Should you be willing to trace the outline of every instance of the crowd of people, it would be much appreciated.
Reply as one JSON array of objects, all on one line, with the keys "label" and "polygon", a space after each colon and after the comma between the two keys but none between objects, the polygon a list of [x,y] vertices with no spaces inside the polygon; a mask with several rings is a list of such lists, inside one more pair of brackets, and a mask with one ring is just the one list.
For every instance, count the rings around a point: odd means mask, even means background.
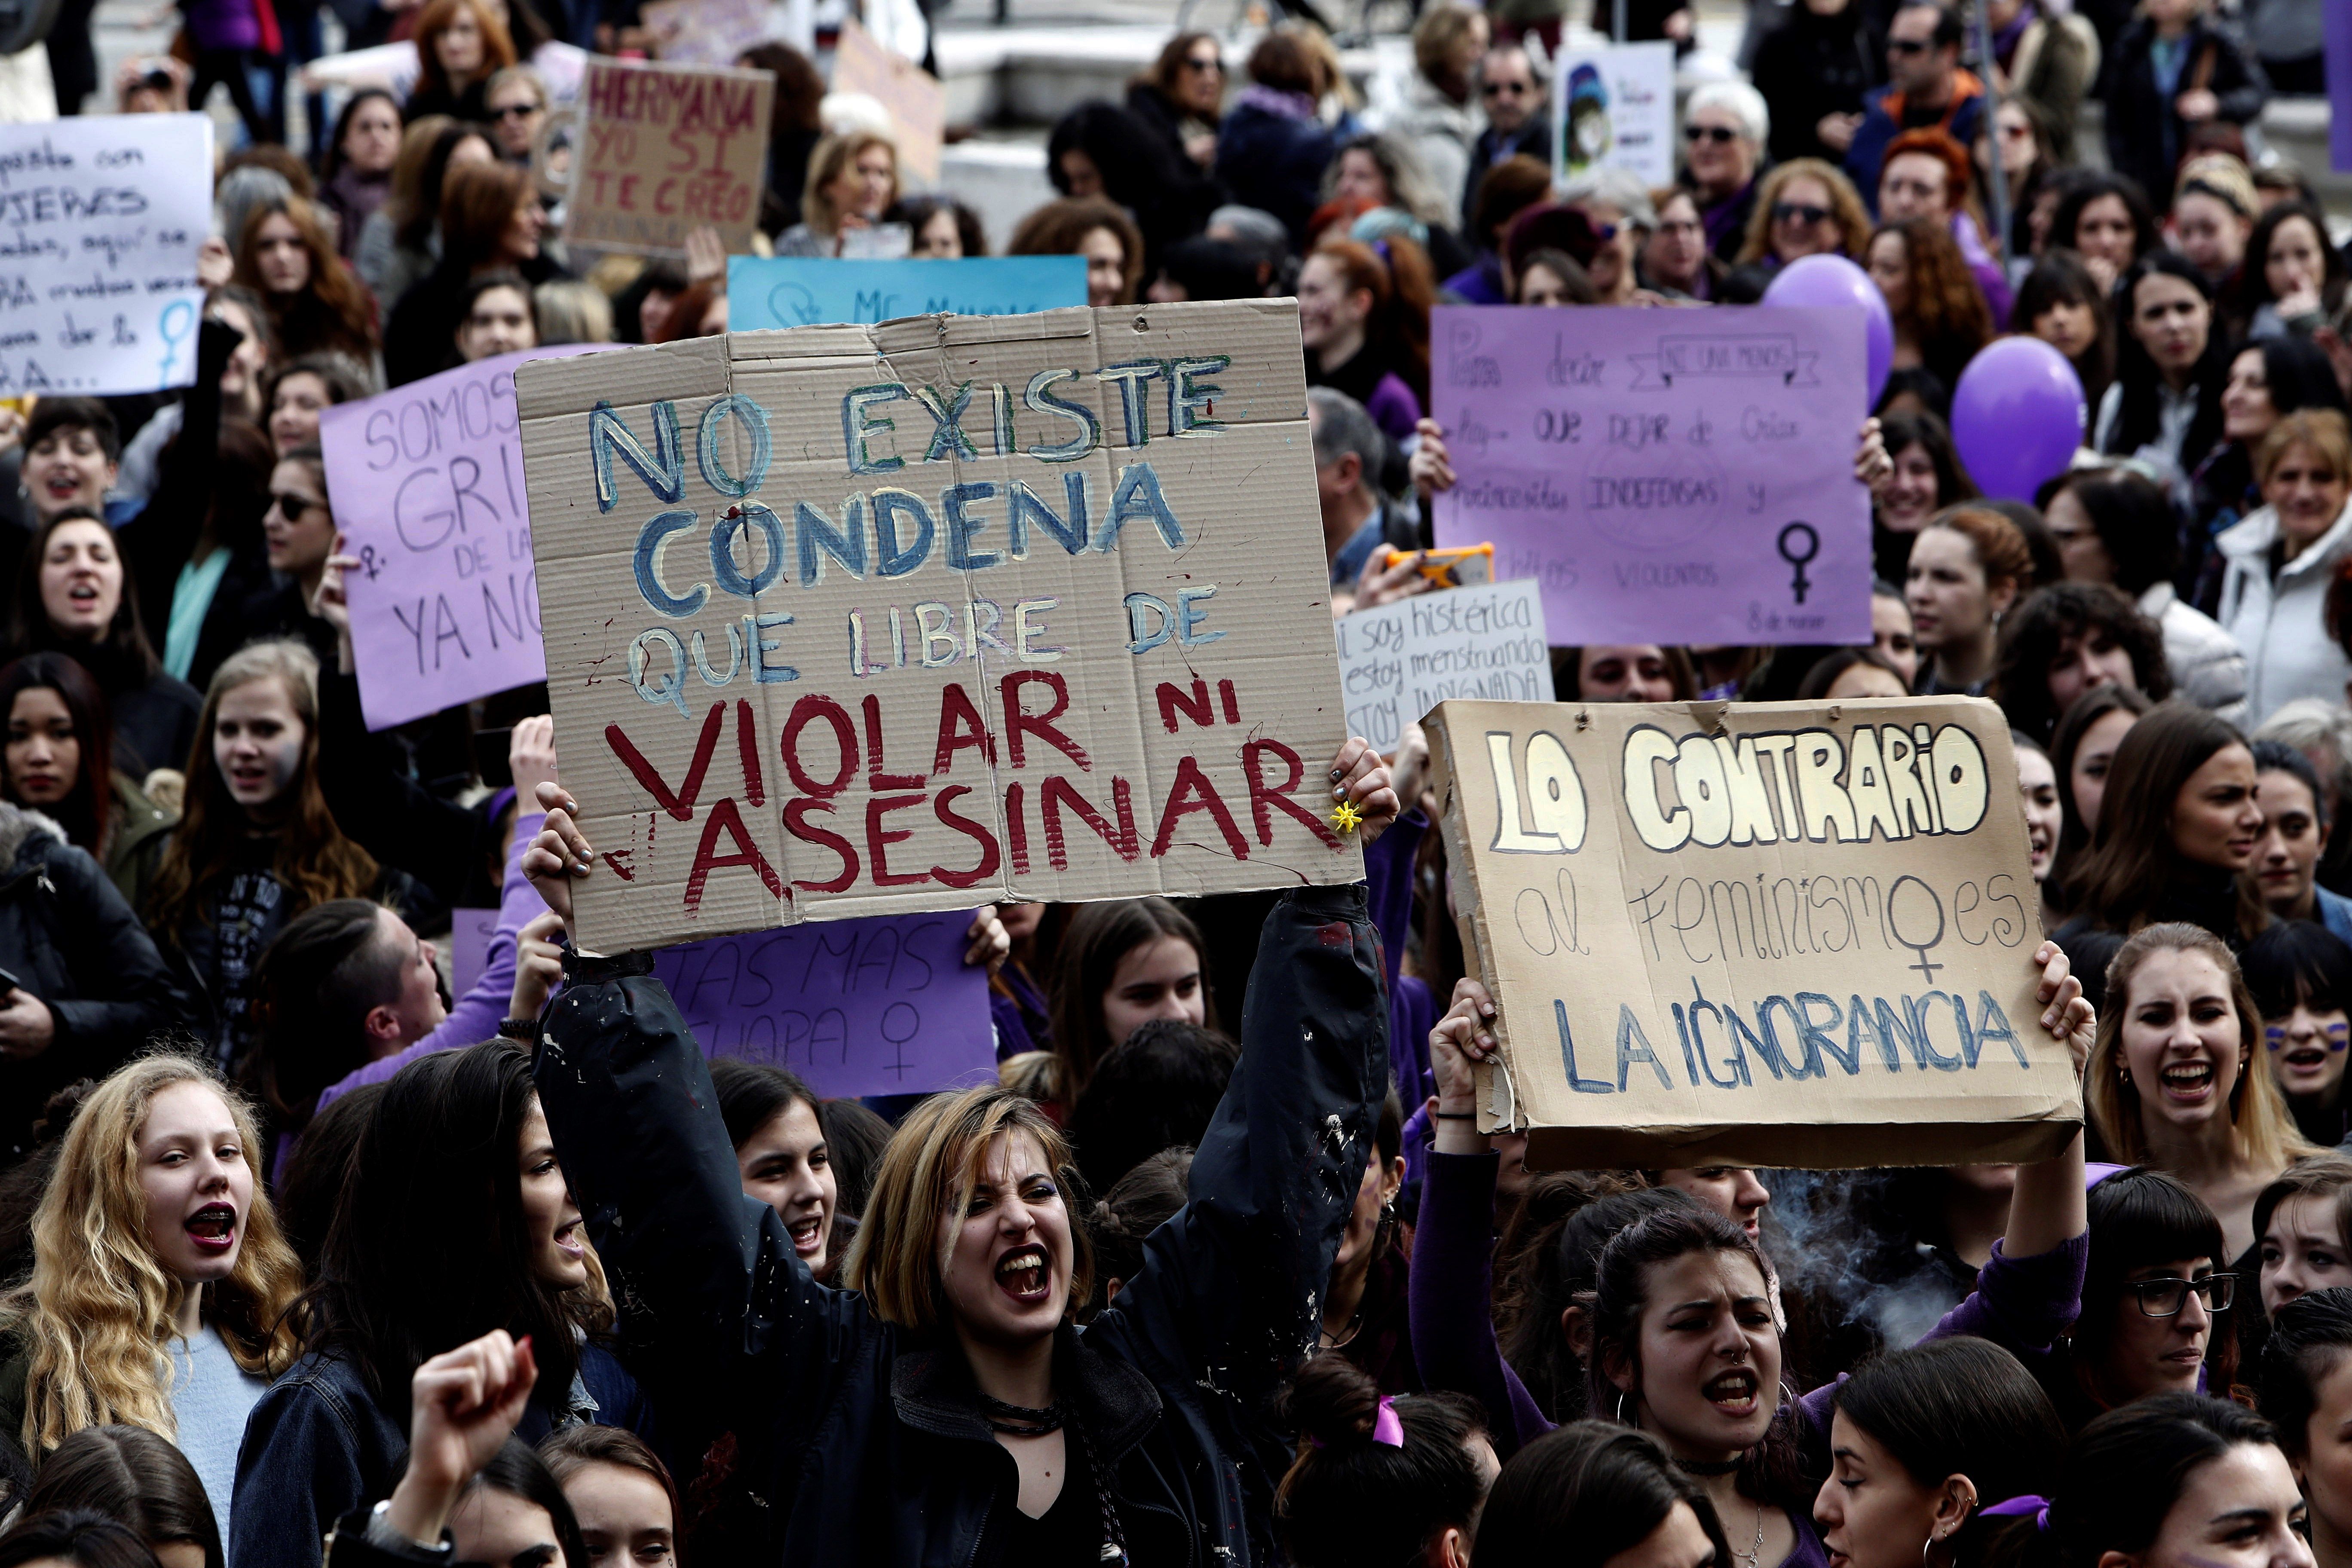
[{"label": "crowd of people", "polygon": [[[1473,1086],[1501,1016],[1464,960],[1422,734],[1330,759],[1331,795],[1363,816],[1360,887],[974,910],[965,963],[986,971],[998,1081],[921,1098],[828,1099],[780,1066],[706,1057],[643,955],[594,956],[571,942],[572,889],[596,868],[539,687],[373,733],[362,714],[320,412],[467,362],[548,343],[680,341],[725,330],[726,254],[709,230],[677,262],[572,253],[539,171],[567,52],[644,45],[634,11],[518,0],[361,8],[354,38],[414,39],[414,78],[346,93],[306,153],[286,145],[285,65],[317,50],[317,24],[275,0],[192,5],[186,63],[126,71],[110,108],[143,113],[231,94],[247,142],[222,161],[194,384],[184,392],[0,407],[0,568],[13,569],[0,719],[0,1568],[310,1568],[400,1563],[1089,1563],[1633,1568],[2352,1568],[2352,572],[2351,277],[2315,193],[2254,132],[2267,97],[2320,86],[2315,2],[1989,0],[1989,58],[1934,0],[1799,0],[1753,42],[1751,79],[1704,81],[1680,104],[1681,178],[1663,189],[1604,169],[1555,187],[1548,144],[1559,4],[1424,5],[1409,85],[1369,105],[1321,31],[1285,22],[1232,60],[1216,34],[1178,33],[1125,96],[1070,110],[1045,145],[1055,197],[997,237],[954,195],[905,189],[893,135],[781,43],[742,56],[777,81],[759,247],[787,257],[1079,255],[1093,304],[1296,296],[1334,612],[1432,591],[1433,500],[1457,479],[1429,390],[1432,304],[1696,309],[1756,301],[1789,263],[1826,253],[1864,268],[1893,321],[1894,363],[1853,455],[1874,516],[1870,647],[1557,647],[1561,702],[1985,695],[2012,725],[2042,920],[2038,1020],[2082,1075],[2084,1131],[2042,1162],[1885,1171],[1528,1170],[1524,1136],[1483,1134]],[[1946,422],[1973,355],[2005,332],[2052,343],[2083,382],[2084,449],[2028,501],[1982,496]],[[499,910],[480,977],[453,995],[442,942],[458,908]],[[1634,35],[1691,42],[1688,9],[1635,3]],[[98,85],[58,68],[69,111]]]}]

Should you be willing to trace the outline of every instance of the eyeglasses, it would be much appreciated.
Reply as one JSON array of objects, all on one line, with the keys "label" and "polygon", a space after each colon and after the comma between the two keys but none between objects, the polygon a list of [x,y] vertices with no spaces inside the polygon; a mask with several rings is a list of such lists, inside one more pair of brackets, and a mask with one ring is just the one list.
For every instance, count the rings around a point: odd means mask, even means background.
[{"label": "eyeglasses", "polygon": [[1494,97],[1502,95],[1519,96],[1532,90],[1531,85],[1510,81],[1493,81],[1482,83],[1482,96]]},{"label": "eyeglasses", "polygon": [[1775,202],[1769,209],[1770,221],[1776,224],[1796,222],[1808,226],[1819,225],[1832,216],[1832,210],[1826,207],[1806,204]]},{"label": "eyeglasses", "polygon": [[488,117],[495,121],[502,121],[510,118],[527,118],[543,112],[543,105],[530,104],[504,106],[488,110]]},{"label": "eyeglasses", "polygon": [[1927,52],[1931,47],[1931,43],[1926,40],[1889,39],[1887,47],[1890,53],[1908,57]]},{"label": "eyeglasses", "polygon": [[1684,135],[1686,142],[1696,144],[1704,140],[1712,142],[1719,145],[1729,143],[1738,139],[1740,133],[1733,129],[1721,126],[1705,126],[1694,124],[1685,127]]},{"label": "eyeglasses", "polygon": [[326,510],[324,502],[297,494],[272,492],[271,500],[275,507],[289,522],[299,522],[309,510],[315,507],[322,510]]},{"label": "eyeglasses", "polygon": [[2179,1315],[2191,1292],[2204,1300],[2210,1310],[2216,1312],[2229,1310],[2232,1303],[2237,1275],[2231,1273],[2215,1273],[2192,1280],[2175,1278],[2129,1281],[2126,1286],[2136,1296],[2142,1315],[2160,1319]]}]

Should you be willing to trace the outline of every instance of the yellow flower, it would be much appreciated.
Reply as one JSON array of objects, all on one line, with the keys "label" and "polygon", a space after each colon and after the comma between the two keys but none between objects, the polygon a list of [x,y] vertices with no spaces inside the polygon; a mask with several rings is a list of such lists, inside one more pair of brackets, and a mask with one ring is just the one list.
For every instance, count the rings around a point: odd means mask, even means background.
[{"label": "yellow flower", "polygon": [[1363,819],[1361,813],[1350,803],[1342,801],[1331,814],[1331,820],[1336,827],[1343,833],[1354,831]]}]

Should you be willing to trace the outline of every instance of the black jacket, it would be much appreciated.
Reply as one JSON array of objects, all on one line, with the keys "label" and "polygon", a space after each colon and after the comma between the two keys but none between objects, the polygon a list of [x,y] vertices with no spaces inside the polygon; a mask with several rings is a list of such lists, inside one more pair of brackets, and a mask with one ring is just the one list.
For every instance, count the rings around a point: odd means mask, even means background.
[{"label": "black jacket", "polygon": [[1820,142],[1816,127],[1830,113],[1860,114],[1865,96],[1882,76],[1874,60],[1868,32],[1855,6],[1849,5],[1833,16],[1818,16],[1801,4],[1790,6],[1786,20],[1759,43],[1751,76],[1769,108],[1769,153],[1773,163],[1811,156],[1842,167],[1844,153]]},{"label": "black jacket", "polygon": [[183,1004],[156,946],[105,872],[88,853],[70,845],[47,817],[0,802],[0,964],[23,991],[47,1005],[55,1022],[55,1036],[47,1048],[28,1058],[0,1058],[0,1167],[14,1163],[29,1146],[30,1127],[49,1093],[79,1077],[104,1078],[155,1034],[178,1023]]},{"label": "black jacket", "polygon": [[2167,96],[2158,89],[2151,52],[2156,35],[2153,24],[2142,18],[2123,31],[2105,68],[2105,135],[2110,166],[2137,181],[2161,213],[2168,207],[2176,170],[2186,151],[2189,127],[2174,112],[2172,99],[2200,85],[2218,97],[2217,119],[2242,125],[2258,117],[2269,95],[2269,85],[2261,67],[2232,36],[2201,15],[2192,20],[2185,37],[2186,58],[2173,95]]},{"label": "black jacket", "polygon": [[[547,1013],[535,1075],[559,1155],[624,1309],[623,1333],[665,1424],[735,1431],[737,1477],[757,1495],[768,1538],[730,1562],[963,1566],[1002,1562],[1017,1473],[979,1413],[960,1352],[878,1319],[858,1294],[821,1286],[798,1260],[774,1211],[745,1195],[700,1050],[643,957],[568,963],[572,978]],[[1091,1325],[1061,1331],[1056,1378],[1109,1477],[1133,1563],[1239,1568],[1272,1561],[1271,1494],[1289,1458],[1265,1415],[1270,1395],[1315,1340],[1318,1300],[1358,1187],[1388,1079],[1387,1018],[1379,948],[1360,886],[1289,891],[1265,923],[1241,1026],[1244,1054],[1193,1163],[1188,1205],[1148,1239],[1144,1268]]]}]

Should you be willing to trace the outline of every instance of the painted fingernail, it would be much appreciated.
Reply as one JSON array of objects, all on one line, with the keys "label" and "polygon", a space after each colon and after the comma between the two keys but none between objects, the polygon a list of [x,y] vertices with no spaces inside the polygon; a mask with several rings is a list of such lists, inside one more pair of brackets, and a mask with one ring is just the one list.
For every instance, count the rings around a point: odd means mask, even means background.
[{"label": "painted fingernail", "polygon": [[1344,770],[1336,767],[1330,770],[1329,777],[1335,782],[1344,778]]}]

